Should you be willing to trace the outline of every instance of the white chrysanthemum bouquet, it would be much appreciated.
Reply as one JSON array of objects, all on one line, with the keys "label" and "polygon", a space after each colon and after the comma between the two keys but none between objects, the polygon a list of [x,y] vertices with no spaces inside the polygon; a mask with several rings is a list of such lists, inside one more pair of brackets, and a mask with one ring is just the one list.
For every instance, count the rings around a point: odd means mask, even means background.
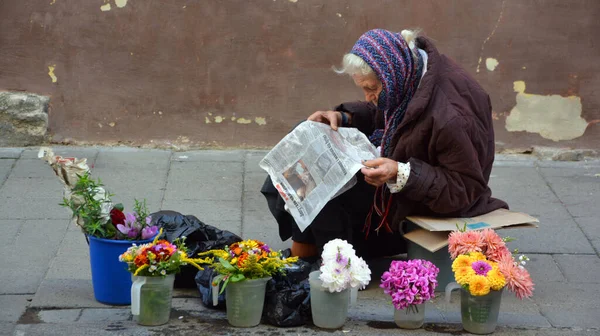
[{"label": "white chrysanthemum bouquet", "polygon": [[323,283],[323,287],[327,288],[331,292],[340,292],[350,287],[358,287],[361,289],[367,286],[371,279],[371,272],[368,266],[364,260],[357,256],[351,244],[344,240],[338,239],[334,239],[325,244],[322,255],[322,266],[319,268],[321,273],[319,277]]}]

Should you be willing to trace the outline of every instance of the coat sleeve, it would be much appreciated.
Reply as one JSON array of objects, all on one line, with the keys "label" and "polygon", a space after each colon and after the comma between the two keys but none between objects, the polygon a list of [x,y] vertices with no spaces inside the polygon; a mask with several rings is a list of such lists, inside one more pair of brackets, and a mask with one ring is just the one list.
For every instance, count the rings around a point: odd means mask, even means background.
[{"label": "coat sleeve", "polygon": [[349,102],[343,103],[335,107],[334,110],[337,111],[350,113],[352,116],[352,122],[350,126],[356,128],[360,131],[368,136],[372,134],[376,127],[377,119],[377,111],[374,105],[367,102],[359,101]]},{"label": "coat sleeve", "polygon": [[451,120],[441,129],[438,137],[430,149],[436,152],[438,164],[434,166],[415,158],[408,159],[411,165],[411,171],[406,185],[401,192],[407,198],[425,205],[434,213],[443,214],[459,213],[467,210],[485,193],[488,188],[479,160],[479,156],[470,134],[474,131],[467,119],[461,116]]}]

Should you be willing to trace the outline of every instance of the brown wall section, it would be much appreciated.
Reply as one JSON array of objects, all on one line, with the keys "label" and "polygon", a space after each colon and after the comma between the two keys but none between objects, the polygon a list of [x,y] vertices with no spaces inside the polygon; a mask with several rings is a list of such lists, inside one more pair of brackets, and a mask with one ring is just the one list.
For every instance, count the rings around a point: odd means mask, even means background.
[{"label": "brown wall section", "polygon": [[[491,95],[496,119],[496,137],[500,147],[524,147],[538,145],[598,148],[600,141],[600,37],[600,1],[444,0],[296,0],[169,0],[85,0],[5,0],[0,2],[0,90],[27,91],[51,96],[50,131],[55,141],[111,142],[120,141],[136,144],[183,144],[195,146],[267,146],[275,144],[294,124],[316,110],[331,107],[342,101],[361,98],[361,94],[348,78],[334,74],[331,69],[364,31],[375,27],[398,31],[408,27],[420,27],[437,42],[438,48],[469,70]],[[525,81],[527,98],[552,95],[581,97],[581,116],[588,125],[583,135],[571,140],[556,142],[534,133],[506,131],[506,118],[516,104],[515,81]],[[539,110],[524,116],[522,123],[536,124],[545,118],[545,112]],[[492,72],[486,68],[486,58],[494,58],[500,63]],[[54,83],[48,67],[54,67]]]}]

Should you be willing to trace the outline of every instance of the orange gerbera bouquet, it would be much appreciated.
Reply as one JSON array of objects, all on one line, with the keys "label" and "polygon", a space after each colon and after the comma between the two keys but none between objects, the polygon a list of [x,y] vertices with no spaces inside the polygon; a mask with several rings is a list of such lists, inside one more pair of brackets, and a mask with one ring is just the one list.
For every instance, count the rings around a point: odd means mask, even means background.
[{"label": "orange gerbera bouquet", "polygon": [[162,228],[160,232],[156,237],[153,242],[147,244],[139,245],[135,244],[119,257],[120,261],[127,263],[129,271],[135,276],[165,276],[170,274],[179,273],[181,266],[189,264],[201,270],[203,269],[199,264],[208,264],[212,263],[212,259],[208,258],[203,259],[199,258],[190,258],[187,253],[187,249],[185,245],[185,237],[178,239],[171,243],[166,240],[158,240],[162,233]]},{"label": "orange gerbera bouquet", "polygon": [[452,268],[456,282],[475,296],[487,295],[491,290],[500,290],[506,286],[520,299],[532,297],[534,286],[529,273],[524,267],[528,258],[522,255],[516,260],[505,244],[511,238],[503,239],[492,229],[487,229],[480,231],[455,231],[449,234],[449,251],[453,260]]},{"label": "orange gerbera bouquet", "polygon": [[220,291],[222,292],[229,282],[238,282],[247,279],[256,279],[268,277],[280,272],[287,266],[297,261],[298,257],[284,258],[279,251],[274,251],[266,244],[257,240],[245,240],[225,247],[224,249],[211,250],[206,252],[200,253],[199,256],[211,256],[215,259],[211,266],[219,275],[213,279],[214,286],[223,280],[225,282]]}]

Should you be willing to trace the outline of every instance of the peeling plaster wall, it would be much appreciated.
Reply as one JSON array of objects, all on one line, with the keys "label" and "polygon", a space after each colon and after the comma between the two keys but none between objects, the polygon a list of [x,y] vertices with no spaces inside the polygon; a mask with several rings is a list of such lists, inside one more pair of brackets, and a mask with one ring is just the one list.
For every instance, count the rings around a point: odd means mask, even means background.
[{"label": "peeling plaster wall", "polygon": [[495,1],[465,0],[448,1],[428,0],[327,0],[220,1],[92,0],[79,2],[62,0],[0,1],[0,91],[27,91],[50,96],[49,131],[55,141],[122,142],[158,145],[176,143],[194,146],[271,146],[299,121],[314,111],[329,108],[344,100],[361,99],[361,93],[348,78],[334,74],[331,69],[364,31],[374,28],[401,29],[418,26],[436,42],[439,49],[465,67],[489,92],[492,100],[498,148],[521,148],[536,145],[587,148],[600,148],[600,39],[596,36],[600,29],[600,0],[573,1],[551,0],[540,2],[515,0]]},{"label": "peeling plaster wall", "polygon": [[550,95],[548,96],[525,93],[526,85],[523,81],[515,81],[514,86],[515,92],[517,92],[516,101],[516,105],[511,111],[506,120],[506,129],[511,132],[524,131],[538,134],[544,138],[555,141],[568,140],[572,140],[581,137],[584,133],[588,125],[587,121],[581,117],[582,109],[581,99],[576,96],[563,97],[559,95]]}]

